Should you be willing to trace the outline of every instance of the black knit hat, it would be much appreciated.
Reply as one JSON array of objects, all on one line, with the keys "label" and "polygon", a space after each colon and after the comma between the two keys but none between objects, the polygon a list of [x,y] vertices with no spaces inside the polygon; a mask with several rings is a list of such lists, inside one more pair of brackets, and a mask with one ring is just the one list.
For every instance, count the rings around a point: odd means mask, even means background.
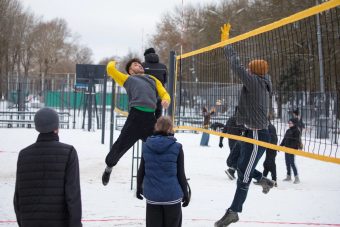
[{"label": "black knit hat", "polygon": [[299,124],[298,123],[298,119],[296,118],[292,118],[288,120],[291,122],[295,125]]},{"label": "black knit hat", "polygon": [[145,50],[144,55],[144,56],[151,53],[156,53],[154,48],[149,48]]},{"label": "black knit hat", "polygon": [[142,65],[141,61],[137,58],[132,58],[134,59],[129,60],[126,65],[125,69],[128,74],[131,75],[129,73],[129,69],[132,64],[132,63],[136,62]]},{"label": "black knit hat", "polygon": [[294,110],[293,109],[293,113],[296,115],[299,115],[299,109],[298,108]]},{"label": "black knit hat", "polygon": [[43,133],[47,133],[52,132],[57,129],[59,128],[59,119],[58,115],[56,111],[50,108],[44,107],[46,108],[41,108],[41,109],[37,111],[34,117],[35,128],[38,132]]}]

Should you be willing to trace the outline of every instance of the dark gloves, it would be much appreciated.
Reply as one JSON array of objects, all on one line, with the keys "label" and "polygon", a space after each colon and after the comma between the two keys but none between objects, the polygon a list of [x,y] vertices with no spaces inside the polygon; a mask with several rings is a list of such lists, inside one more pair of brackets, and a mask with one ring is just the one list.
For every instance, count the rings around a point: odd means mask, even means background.
[{"label": "dark gloves", "polygon": [[223,142],[220,142],[219,145],[220,148],[224,147],[223,146]]},{"label": "dark gloves", "polygon": [[187,189],[185,193],[184,194],[183,198],[182,199],[182,203],[183,201],[182,207],[187,207],[190,201],[191,197],[191,189],[189,184],[187,182],[187,186],[186,190]]},{"label": "dark gloves", "polygon": [[142,197],[143,192],[142,194],[142,189],[138,188],[137,187],[136,196],[137,198],[141,200],[143,200],[143,195]]},{"label": "dark gloves", "polygon": [[182,202],[182,207],[187,207],[190,201],[190,198],[188,196],[184,196],[182,200],[183,204]]}]

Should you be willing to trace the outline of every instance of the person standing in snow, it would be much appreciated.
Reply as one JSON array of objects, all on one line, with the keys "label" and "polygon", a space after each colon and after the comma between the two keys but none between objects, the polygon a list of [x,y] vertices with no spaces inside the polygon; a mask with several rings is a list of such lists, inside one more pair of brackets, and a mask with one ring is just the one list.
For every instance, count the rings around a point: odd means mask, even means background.
[{"label": "person standing in snow", "polygon": [[[157,55],[154,48],[147,48],[144,53],[144,57],[145,61],[142,63],[145,73],[151,75],[155,77],[161,82],[164,87],[167,82],[167,68],[165,64],[160,63],[158,53]],[[157,120],[162,114],[162,109],[161,100],[158,96],[157,105],[157,107],[155,111],[155,116]]]},{"label": "person standing in snow", "polygon": [[[301,138],[300,131],[298,127],[298,122],[297,118],[293,118],[288,121],[289,127],[286,132],[280,146],[283,146],[295,149],[299,149],[301,145]],[[291,181],[291,170],[292,168],[295,177],[294,184],[296,184],[300,183],[300,181],[295,163],[295,155],[293,154],[285,153],[285,160],[287,171],[287,175],[285,179],[282,181]]]},{"label": "person standing in snow", "polygon": [[173,125],[170,118],[161,116],[156,122],[154,136],[149,137],[143,145],[141,161],[137,176],[137,185],[136,198],[143,200],[143,195],[146,200],[146,227],[154,227],[158,226],[173,227],[181,227],[182,223],[182,218],[181,201],[183,207],[189,206],[190,198],[190,193],[185,174],[184,163],[184,153],[181,144],[177,142],[173,135]]},{"label": "person standing in snow", "polygon": [[[211,108],[211,109],[208,113],[208,109],[205,107],[202,108],[203,120],[203,127],[204,129],[208,129],[210,125],[211,115],[215,114],[215,108]],[[200,143],[200,146],[208,146],[210,137],[210,134],[203,132],[202,135]]]},{"label": "person standing in snow", "polygon": [[19,152],[17,167],[14,198],[14,208],[18,225],[24,227],[52,226],[59,227],[81,227],[82,210],[79,169],[79,163],[76,149],[71,145],[66,144],[59,142],[59,120],[58,113],[54,110],[50,108],[42,108],[35,113],[34,120],[35,128],[39,133],[37,141]]}]

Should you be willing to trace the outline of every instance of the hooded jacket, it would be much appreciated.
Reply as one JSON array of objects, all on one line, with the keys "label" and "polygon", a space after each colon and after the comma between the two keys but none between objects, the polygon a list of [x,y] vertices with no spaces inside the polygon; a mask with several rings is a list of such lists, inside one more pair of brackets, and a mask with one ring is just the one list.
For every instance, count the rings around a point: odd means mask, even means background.
[{"label": "hooded jacket", "polygon": [[145,73],[153,76],[157,78],[162,84],[164,86],[165,83],[167,83],[167,67],[163,64],[159,62],[159,57],[157,54],[153,53],[150,53],[145,55],[145,62],[142,63]]},{"label": "hooded jacket", "polygon": [[233,48],[229,45],[224,48],[226,58],[229,60],[231,67],[233,71],[239,78],[243,84],[238,105],[238,111],[236,115],[236,120],[238,125],[243,125],[248,128],[253,129],[267,129],[268,125],[269,101],[269,96],[272,91],[272,84],[269,75],[260,75],[253,74],[246,69],[240,62],[239,58]]},{"label": "hooded jacket", "polygon": [[[177,142],[173,136],[156,135],[149,137],[143,146],[142,162],[139,171],[137,179],[139,183],[143,182],[143,194],[149,204],[165,205],[179,203],[182,201],[183,196],[187,196],[187,184],[184,171],[184,162],[182,158],[182,163],[178,163],[180,152],[183,153],[181,144]],[[182,174],[178,172],[182,170]]]}]

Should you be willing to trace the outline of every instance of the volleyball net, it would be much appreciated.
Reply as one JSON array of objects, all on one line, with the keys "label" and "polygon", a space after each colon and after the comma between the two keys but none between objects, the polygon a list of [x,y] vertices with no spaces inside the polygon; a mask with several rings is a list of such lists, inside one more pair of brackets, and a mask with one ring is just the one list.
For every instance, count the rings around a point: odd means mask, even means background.
[{"label": "volleyball net", "polygon": [[[174,122],[178,130],[195,130],[260,145],[269,148],[316,159],[340,164],[339,138],[340,128],[340,17],[340,0],[331,0],[278,21],[230,39],[176,57],[176,79],[174,91]],[[238,77],[234,74],[224,54],[223,49],[227,45],[232,45],[239,57],[242,64],[246,66],[252,59],[263,59],[268,62],[272,85],[272,91],[269,110],[271,121],[276,128],[280,144],[288,127],[288,122],[294,112],[299,114],[304,124],[302,135],[303,150],[297,150],[229,134],[221,133],[219,129],[234,114],[243,85]],[[209,129],[203,128],[202,107],[216,110],[214,115],[212,115]]]}]

